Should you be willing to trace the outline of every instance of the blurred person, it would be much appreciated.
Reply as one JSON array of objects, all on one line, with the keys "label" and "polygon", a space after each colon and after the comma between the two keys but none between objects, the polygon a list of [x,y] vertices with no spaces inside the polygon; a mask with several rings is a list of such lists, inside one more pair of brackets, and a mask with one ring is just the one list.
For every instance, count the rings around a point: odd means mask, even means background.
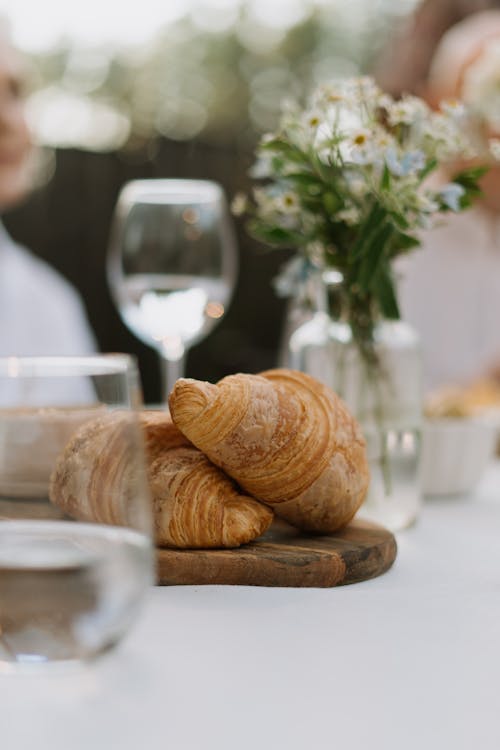
[{"label": "blurred person", "polygon": [[[439,225],[421,233],[422,247],[404,259],[397,266],[402,317],[414,326],[421,336],[424,365],[424,383],[427,392],[451,383],[468,383],[491,372],[500,361],[500,167],[491,162],[489,171],[481,180],[483,195],[474,207],[462,213],[448,214]],[[425,66],[425,77],[417,76],[413,81],[407,80],[408,88],[398,90],[393,75],[388,86],[379,68],[378,82],[393,93],[416,93],[424,97],[434,107],[444,100],[461,100],[475,111],[483,136],[500,137],[500,7],[469,14],[442,34]],[[431,27],[432,9],[442,13],[444,2],[424,3],[427,22],[422,28]],[[460,165],[450,165],[450,173],[459,171]],[[393,58],[392,69],[398,71],[398,61]],[[442,174],[443,183],[447,182],[450,175]]]},{"label": "blurred person", "polygon": [[410,93],[425,97],[429,71],[435,50],[444,34],[454,26],[471,15],[487,10],[500,9],[500,0],[421,0],[412,14],[397,24],[375,66],[374,75],[378,82],[387,92],[396,97],[404,93]]},{"label": "blurred person", "polygon": [[[83,305],[75,289],[53,268],[13,241],[0,221],[0,356],[79,355],[92,353],[97,350],[96,341],[87,321]],[[32,186],[32,166],[33,148],[24,112],[21,58],[11,44],[6,23],[0,21],[0,215],[26,197]]]}]

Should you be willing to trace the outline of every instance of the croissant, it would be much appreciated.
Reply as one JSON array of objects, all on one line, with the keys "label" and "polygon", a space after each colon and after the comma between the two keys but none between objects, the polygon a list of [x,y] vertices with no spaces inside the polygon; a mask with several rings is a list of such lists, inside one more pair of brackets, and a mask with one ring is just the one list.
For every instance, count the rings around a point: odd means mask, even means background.
[{"label": "croissant", "polygon": [[186,437],[237,482],[248,493],[271,506],[276,514],[299,528],[326,533],[334,531],[351,520],[364,499],[369,483],[369,475],[365,443],[360,428],[343,403],[333,391],[304,373],[285,369],[265,371],[259,375],[238,374],[228,376],[215,385],[190,379],[181,379],[176,382],[168,401],[173,420]]},{"label": "croissant", "polygon": [[[167,413],[141,412],[140,421],[145,439],[149,485],[152,497],[155,536],[157,545],[184,548],[236,547],[257,537],[267,529],[272,520],[272,511],[252,498],[240,494],[232,481],[191,444],[173,424]],[[69,515],[82,520],[118,525],[138,526],[137,505],[132,494],[137,495],[137,484],[145,473],[137,463],[142,453],[134,449],[134,425],[127,414],[117,412],[87,424],[74,436],[61,455],[51,478],[50,500]]]}]

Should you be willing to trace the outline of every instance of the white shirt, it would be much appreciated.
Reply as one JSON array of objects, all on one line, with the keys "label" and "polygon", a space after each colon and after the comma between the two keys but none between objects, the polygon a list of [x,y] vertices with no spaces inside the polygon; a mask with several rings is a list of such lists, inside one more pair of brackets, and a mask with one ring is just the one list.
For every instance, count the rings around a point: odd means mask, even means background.
[{"label": "white shirt", "polygon": [[83,355],[97,352],[97,345],[86,318],[84,308],[74,288],[59,274],[46,263],[32,255],[28,250],[14,243],[0,222],[0,356]]},{"label": "white shirt", "polygon": [[[76,356],[97,353],[97,345],[86,318],[85,311],[76,291],[66,280],[47,264],[13,241],[0,222],[0,357],[21,356]],[[0,406],[29,406],[78,405],[85,404],[96,395],[84,378],[14,378],[0,380]]]},{"label": "white shirt", "polygon": [[398,262],[397,268],[401,275],[399,287],[402,318],[417,328],[422,340],[425,385],[428,390],[444,384],[465,382],[486,372],[492,365],[500,363],[500,225],[478,207],[460,214],[450,214],[445,217],[446,224],[428,231],[422,236],[422,247],[415,250],[407,257]]}]

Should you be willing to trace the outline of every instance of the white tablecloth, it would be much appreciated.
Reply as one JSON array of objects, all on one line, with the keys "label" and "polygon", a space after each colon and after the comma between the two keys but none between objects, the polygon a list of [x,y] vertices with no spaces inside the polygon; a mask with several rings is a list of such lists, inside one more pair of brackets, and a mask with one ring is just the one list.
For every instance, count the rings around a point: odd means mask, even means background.
[{"label": "white tablecloth", "polygon": [[500,743],[500,465],[494,465],[472,498],[427,501],[417,525],[398,535],[399,553],[394,567],[381,578],[337,589],[273,589],[242,587],[174,587],[153,589],[133,631],[118,649],[94,664],[68,674],[0,676],[0,747],[4,750],[146,750],[160,748],[176,750],[281,750],[425,750],[498,750]]}]

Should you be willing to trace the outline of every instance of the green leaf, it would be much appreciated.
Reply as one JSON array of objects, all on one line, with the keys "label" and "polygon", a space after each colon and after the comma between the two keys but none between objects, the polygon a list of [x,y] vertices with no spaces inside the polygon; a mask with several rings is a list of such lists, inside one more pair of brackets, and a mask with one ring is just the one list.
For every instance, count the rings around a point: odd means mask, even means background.
[{"label": "green leaf", "polygon": [[281,155],[274,154],[271,159],[271,165],[273,172],[280,175],[287,164],[287,160]]},{"label": "green leaf", "polygon": [[409,223],[403,215],[399,212],[391,211],[390,216],[398,227],[404,230],[406,230],[410,227]]},{"label": "green leaf", "polygon": [[380,223],[385,220],[388,212],[376,201],[360,229],[359,227],[358,239],[351,249],[349,256],[350,262],[354,263],[364,256],[369,249],[373,236],[378,230]]},{"label": "green leaf", "polygon": [[249,222],[248,227],[249,233],[255,238],[271,245],[283,247],[293,247],[300,246],[306,243],[308,238],[301,234],[279,227],[268,227],[256,222]]},{"label": "green leaf", "polygon": [[373,291],[377,299],[381,312],[386,318],[394,320],[400,319],[400,312],[395,290],[394,283],[389,269],[381,265],[374,281],[373,287]]},{"label": "green leaf", "polygon": [[384,168],[381,180],[380,189],[386,191],[390,189],[391,184],[391,180],[390,171],[387,165],[388,164],[384,164]]},{"label": "green leaf", "polygon": [[260,144],[259,150],[264,151],[272,151],[281,154],[291,161],[302,163],[307,163],[307,156],[297,147],[284,139],[278,138],[273,138],[273,139]]},{"label": "green leaf", "polygon": [[301,199],[301,202],[305,205],[306,201],[313,202],[315,212],[322,203],[322,196],[325,186],[316,176],[305,174],[286,174],[284,178]]},{"label": "green leaf", "polygon": [[436,158],[429,160],[424,168],[420,173],[420,182],[422,182],[431,172],[435,170],[438,165],[438,162]]},{"label": "green leaf", "polygon": [[396,232],[393,244],[395,251],[396,252],[391,254],[394,255],[401,251],[412,249],[421,245],[421,242],[418,238],[408,234],[400,232]]},{"label": "green leaf", "polygon": [[323,183],[316,175],[304,173],[286,173],[286,179],[296,184],[306,187],[315,187],[319,189],[323,189]]},{"label": "green leaf", "polygon": [[483,192],[479,188],[475,189],[470,189],[470,188],[466,190],[465,194],[461,196],[459,201],[461,210],[464,210],[472,206],[475,201],[483,195]]},{"label": "green leaf", "polygon": [[476,186],[477,181],[489,171],[489,167],[485,165],[479,165],[481,166],[471,167],[463,170],[452,177],[452,181],[465,187]]},{"label": "green leaf", "polygon": [[322,181],[327,183],[332,190],[333,186],[332,184],[338,176],[338,168],[324,163],[314,151],[310,155],[310,161],[316,174],[320,177]]},{"label": "green leaf", "polygon": [[308,211],[317,215],[322,211],[323,207],[322,195],[315,196],[307,193],[306,194],[302,193],[301,196],[301,206]]},{"label": "green leaf", "polygon": [[357,281],[362,290],[366,291],[370,289],[373,281],[378,269],[378,266],[386,250],[394,230],[392,225],[388,223],[384,223],[379,228],[371,241],[369,249],[365,254],[360,265]]},{"label": "green leaf", "polygon": [[338,195],[332,192],[327,192],[323,194],[323,204],[327,212],[332,215],[339,209],[342,204],[341,200]]}]

